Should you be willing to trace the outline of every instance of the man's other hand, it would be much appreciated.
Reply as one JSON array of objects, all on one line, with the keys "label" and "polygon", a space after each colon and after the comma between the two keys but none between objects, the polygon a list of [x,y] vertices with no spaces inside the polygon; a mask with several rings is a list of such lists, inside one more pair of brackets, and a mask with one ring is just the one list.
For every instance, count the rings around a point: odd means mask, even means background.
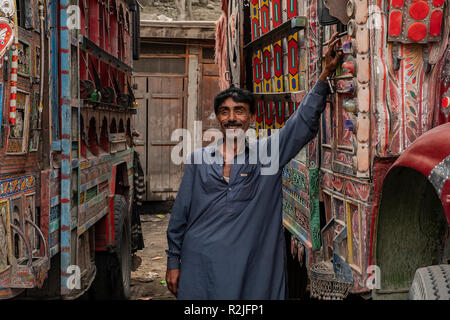
[{"label": "man's other hand", "polygon": [[180,269],[173,269],[171,270],[167,270],[166,273],[166,281],[169,291],[175,295],[177,298],[178,288],[178,284],[180,273]]},{"label": "man's other hand", "polygon": [[338,34],[337,31],[331,38],[328,43],[324,59],[324,65],[322,73],[319,78],[322,81],[326,82],[328,77],[332,75],[335,71],[339,64],[343,56],[342,50],[336,50],[335,47],[338,42],[340,42],[340,38],[337,38]]}]

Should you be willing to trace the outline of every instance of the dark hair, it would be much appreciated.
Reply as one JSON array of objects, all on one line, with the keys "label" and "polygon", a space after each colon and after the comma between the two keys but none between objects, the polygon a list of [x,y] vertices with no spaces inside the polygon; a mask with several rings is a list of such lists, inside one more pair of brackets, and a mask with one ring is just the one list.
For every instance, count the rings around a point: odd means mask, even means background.
[{"label": "dark hair", "polygon": [[247,103],[249,106],[251,114],[255,114],[255,102],[253,94],[247,90],[244,90],[233,86],[223,91],[216,95],[214,99],[214,110],[216,115],[218,114],[218,110],[220,106],[226,99],[230,97],[236,102],[240,102]]}]

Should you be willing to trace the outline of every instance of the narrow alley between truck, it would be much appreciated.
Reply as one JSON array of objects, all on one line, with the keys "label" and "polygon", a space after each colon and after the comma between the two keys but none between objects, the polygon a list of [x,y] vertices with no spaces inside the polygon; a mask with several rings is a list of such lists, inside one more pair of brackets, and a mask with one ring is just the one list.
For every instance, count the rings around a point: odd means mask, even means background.
[{"label": "narrow alley between truck", "polygon": [[167,245],[166,233],[167,227],[170,217],[169,211],[166,207],[166,210],[161,210],[160,213],[149,210],[140,214],[142,231],[144,239],[145,248],[137,252],[137,256],[142,260],[141,264],[136,270],[131,272],[131,300],[171,300],[175,299],[174,295],[168,290],[165,283],[166,263],[167,260],[165,252]]}]

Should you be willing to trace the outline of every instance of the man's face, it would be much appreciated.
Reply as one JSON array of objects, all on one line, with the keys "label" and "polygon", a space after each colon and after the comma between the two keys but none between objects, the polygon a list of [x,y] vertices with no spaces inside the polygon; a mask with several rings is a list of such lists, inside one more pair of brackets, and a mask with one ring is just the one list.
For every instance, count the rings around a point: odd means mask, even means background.
[{"label": "man's face", "polygon": [[246,103],[242,102],[235,102],[230,96],[219,106],[218,110],[217,119],[219,123],[221,130],[227,139],[233,139],[245,134],[245,133],[249,127],[249,125],[255,121],[255,114],[251,114],[250,110],[250,106]]}]

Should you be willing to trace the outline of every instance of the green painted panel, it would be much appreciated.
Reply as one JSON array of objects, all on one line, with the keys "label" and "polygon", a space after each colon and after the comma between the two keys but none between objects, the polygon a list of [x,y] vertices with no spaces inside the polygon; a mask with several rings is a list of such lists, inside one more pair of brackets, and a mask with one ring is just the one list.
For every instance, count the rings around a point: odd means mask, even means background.
[{"label": "green painted panel", "polygon": [[318,180],[319,173],[319,169],[309,169],[309,184],[310,202],[309,200],[310,206],[310,227],[312,246],[313,251],[321,249],[320,223],[320,217],[319,194],[319,178]]}]

